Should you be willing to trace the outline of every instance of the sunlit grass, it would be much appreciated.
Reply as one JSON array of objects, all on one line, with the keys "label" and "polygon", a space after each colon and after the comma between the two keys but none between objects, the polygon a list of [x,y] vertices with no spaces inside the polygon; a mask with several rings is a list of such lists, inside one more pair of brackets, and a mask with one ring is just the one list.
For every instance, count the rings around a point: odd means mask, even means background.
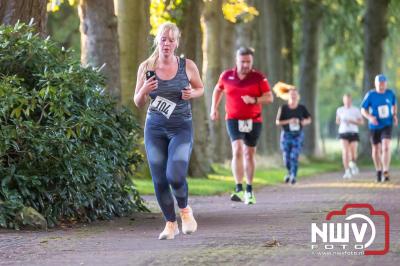
[{"label": "sunlit grass", "polygon": [[[234,187],[234,180],[230,168],[229,161],[223,164],[213,164],[214,173],[208,175],[208,179],[202,178],[188,178],[188,183],[190,195],[216,195],[231,192]],[[307,159],[301,156],[298,180],[318,174],[329,172],[342,171],[341,153],[339,141],[334,139],[325,140],[325,149],[330,152],[322,159]],[[263,186],[273,185],[278,183],[282,183],[286,171],[283,167],[281,156],[267,157],[269,158],[257,156],[257,167],[253,185],[256,190]],[[133,180],[141,195],[150,195],[154,194],[154,190],[151,178],[142,178]],[[400,168],[400,155],[398,151],[393,150],[392,168]],[[367,158],[359,162],[361,168],[373,169],[372,159]],[[392,145],[394,150],[396,145]]]},{"label": "sunlit grass", "polygon": [[[234,187],[234,180],[230,169],[224,165],[214,165],[213,168],[215,173],[209,175],[207,179],[193,178],[188,178],[188,184],[191,195],[213,195],[220,194],[232,191]],[[260,186],[273,185],[282,182],[286,171],[282,168],[275,168],[269,169],[263,168],[256,170],[253,187],[254,185],[255,189],[262,187]],[[299,180],[307,176],[313,175],[321,173],[339,170],[341,166],[337,164],[329,162],[315,162],[313,161],[299,167]],[[141,195],[145,195],[154,194],[154,188],[151,180],[147,179],[140,179],[134,181]]]}]

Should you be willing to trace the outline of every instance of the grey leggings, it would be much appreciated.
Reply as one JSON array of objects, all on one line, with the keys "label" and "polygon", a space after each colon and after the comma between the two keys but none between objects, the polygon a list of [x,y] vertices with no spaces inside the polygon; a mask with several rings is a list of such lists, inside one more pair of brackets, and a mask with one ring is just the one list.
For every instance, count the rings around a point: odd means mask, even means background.
[{"label": "grey leggings", "polygon": [[179,119],[179,121],[167,120],[151,115],[147,117],[144,133],[145,141],[145,147],[157,199],[166,221],[176,222],[176,217],[174,207],[174,201],[171,191],[171,187],[179,208],[186,208],[188,199],[188,187],[186,179],[193,142],[193,131],[191,119]]}]

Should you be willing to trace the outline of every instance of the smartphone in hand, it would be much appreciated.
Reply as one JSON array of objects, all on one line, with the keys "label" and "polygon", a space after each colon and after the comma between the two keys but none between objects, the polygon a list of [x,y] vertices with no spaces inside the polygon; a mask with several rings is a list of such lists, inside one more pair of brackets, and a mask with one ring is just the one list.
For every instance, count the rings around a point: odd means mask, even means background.
[{"label": "smartphone in hand", "polygon": [[149,70],[147,71],[146,72],[146,80],[148,80],[154,76],[155,76],[155,71]]}]

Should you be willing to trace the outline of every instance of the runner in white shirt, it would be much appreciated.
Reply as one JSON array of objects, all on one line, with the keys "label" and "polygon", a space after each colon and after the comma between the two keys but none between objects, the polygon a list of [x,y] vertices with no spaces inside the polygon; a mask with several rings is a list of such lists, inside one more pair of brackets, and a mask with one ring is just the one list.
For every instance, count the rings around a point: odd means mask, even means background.
[{"label": "runner in white shirt", "polygon": [[343,103],[344,105],[338,108],[336,114],[336,123],[340,126],[338,131],[342,146],[342,158],[343,164],[345,171],[343,178],[350,178],[354,175],[358,174],[359,170],[356,164],[357,156],[357,150],[359,139],[359,132],[358,125],[362,125],[363,121],[362,116],[360,110],[352,105],[352,99],[350,94],[345,94],[343,97]]}]

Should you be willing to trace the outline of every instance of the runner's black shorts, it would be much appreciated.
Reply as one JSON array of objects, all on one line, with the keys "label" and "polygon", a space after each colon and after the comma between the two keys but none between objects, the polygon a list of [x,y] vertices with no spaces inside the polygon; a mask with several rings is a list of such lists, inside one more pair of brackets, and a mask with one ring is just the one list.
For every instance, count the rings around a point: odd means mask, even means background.
[{"label": "runner's black shorts", "polygon": [[226,125],[228,133],[228,134],[232,142],[236,140],[240,139],[244,140],[244,143],[246,146],[255,147],[261,134],[262,127],[262,123],[260,122],[253,122],[253,127],[251,131],[247,133],[241,132],[239,131],[238,120],[234,119],[229,119],[226,121]]},{"label": "runner's black shorts", "polygon": [[359,139],[359,134],[354,132],[346,132],[348,133],[343,133],[339,134],[339,139],[348,140],[346,141],[353,142],[359,142],[360,138]]},{"label": "runner's black shorts", "polygon": [[382,141],[382,139],[391,139],[392,133],[392,126],[387,126],[385,127],[380,129],[372,130],[370,128],[370,139],[371,143],[375,145],[381,143]]}]

